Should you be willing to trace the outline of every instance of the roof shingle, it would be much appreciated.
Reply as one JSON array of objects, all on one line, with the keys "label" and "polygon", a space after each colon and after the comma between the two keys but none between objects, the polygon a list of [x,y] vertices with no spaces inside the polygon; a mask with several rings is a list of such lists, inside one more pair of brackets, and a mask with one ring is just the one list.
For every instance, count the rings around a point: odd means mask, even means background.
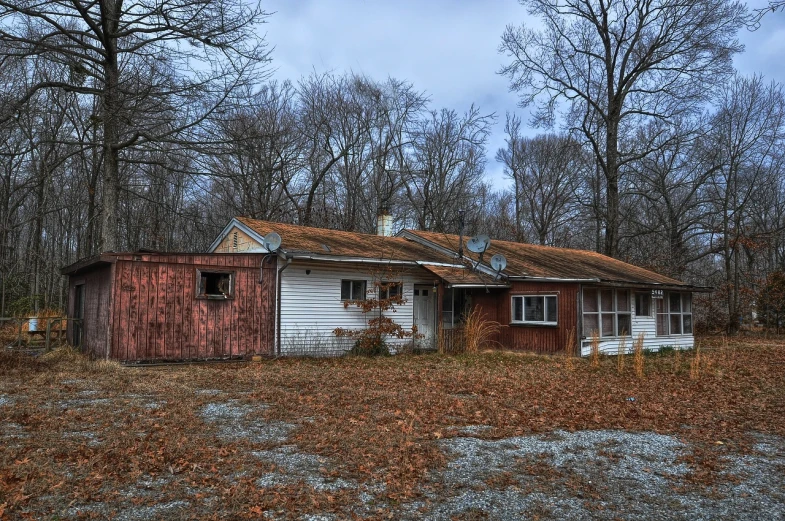
[{"label": "roof shingle", "polygon": [[454,259],[430,248],[401,237],[392,237],[358,233],[258,220],[245,217],[236,217],[238,221],[263,237],[272,232],[278,233],[282,238],[281,249],[288,253],[383,260],[418,262],[418,261],[452,263]]},{"label": "roof shingle", "polygon": [[[604,282],[620,282],[640,284],[651,284],[681,286],[688,286],[685,283],[640,267],[591,251],[551,247],[497,240],[492,240],[490,247],[484,255],[486,263],[493,254],[503,254],[507,260],[507,266],[503,272],[509,276],[562,279],[597,280]],[[459,236],[442,233],[406,230],[411,234],[443,248],[456,251],[458,247]],[[465,255],[476,261],[478,256],[464,249]]]}]

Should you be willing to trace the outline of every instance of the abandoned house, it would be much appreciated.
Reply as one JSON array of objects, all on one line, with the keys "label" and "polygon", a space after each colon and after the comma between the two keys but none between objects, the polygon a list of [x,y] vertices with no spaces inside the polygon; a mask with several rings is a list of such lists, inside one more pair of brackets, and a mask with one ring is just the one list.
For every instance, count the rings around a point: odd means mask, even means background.
[{"label": "abandoned house", "polygon": [[[409,341],[432,349],[440,332],[460,328],[462,319],[471,309],[479,309],[486,318],[502,324],[496,342],[507,349],[588,355],[592,334],[599,336],[601,351],[615,353],[622,338],[630,349],[635,338],[642,333],[645,348],[693,347],[692,293],[699,288],[593,252],[492,240],[483,254],[469,252],[458,235],[406,230],[390,237],[391,221],[382,215],[376,235],[315,228],[238,217],[230,221],[204,254],[108,253],[72,264],[61,271],[69,277],[69,316],[82,319],[69,328],[69,341],[95,356],[127,361],[186,360],[298,355],[337,355],[352,349],[353,339],[336,336],[335,329],[364,329],[369,318],[355,302],[400,294],[402,302],[384,313],[406,330],[416,326],[418,337],[387,340],[393,351]],[[488,260],[500,254],[507,260],[503,269],[495,269]]]}]

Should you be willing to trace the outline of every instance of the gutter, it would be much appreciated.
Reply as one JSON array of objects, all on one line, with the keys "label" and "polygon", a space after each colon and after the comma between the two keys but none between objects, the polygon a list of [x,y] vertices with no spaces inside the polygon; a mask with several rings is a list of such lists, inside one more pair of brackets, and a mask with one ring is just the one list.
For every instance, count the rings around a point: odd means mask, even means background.
[{"label": "gutter", "polygon": [[400,265],[419,266],[418,261],[409,261],[385,259],[375,259],[335,256],[326,256],[310,254],[291,254],[289,259],[322,261],[343,262],[349,262],[367,264],[393,264]]},{"label": "gutter", "polygon": [[288,258],[284,252],[283,259],[287,262],[281,267],[277,269],[277,283],[276,314],[276,356],[280,356],[281,352],[281,306],[282,284],[282,280],[281,273],[293,262],[291,257]]},{"label": "gutter", "polygon": [[464,284],[460,283],[455,284],[448,284],[447,287],[450,288],[456,288],[460,289],[465,288],[491,288],[495,289],[504,288],[508,288],[512,287],[508,284],[493,284],[471,283],[466,283]]},{"label": "gutter", "polygon": [[523,276],[513,276],[511,275],[507,277],[510,281],[517,281],[515,280],[524,281],[561,282],[590,283],[602,283],[601,279],[595,278],[586,279],[574,278],[567,278],[545,277]]}]

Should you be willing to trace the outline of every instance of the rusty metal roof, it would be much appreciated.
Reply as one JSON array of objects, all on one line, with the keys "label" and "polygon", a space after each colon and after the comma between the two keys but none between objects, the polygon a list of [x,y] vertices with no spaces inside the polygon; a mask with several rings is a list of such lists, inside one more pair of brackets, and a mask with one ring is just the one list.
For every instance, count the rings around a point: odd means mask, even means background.
[{"label": "rusty metal roof", "polygon": [[321,257],[352,258],[388,261],[455,263],[454,258],[409,239],[311,227],[259,220],[238,216],[236,220],[261,236],[265,236],[273,231],[282,237],[281,249],[288,254],[308,254]]},{"label": "rusty metal roof", "polygon": [[[551,247],[497,240],[492,240],[490,247],[484,255],[484,260],[487,264],[493,254],[503,254],[508,261],[504,272],[507,276],[517,277],[570,280],[595,280],[599,282],[667,285],[668,286],[690,286],[685,283],[640,267],[591,251]],[[405,230],[404,235],[409,234],[445,250],[457,251],[459,240],[458,235],[410,230]],[[465,256],[477,261],[478,256],[468,251],[464,245]]]}]

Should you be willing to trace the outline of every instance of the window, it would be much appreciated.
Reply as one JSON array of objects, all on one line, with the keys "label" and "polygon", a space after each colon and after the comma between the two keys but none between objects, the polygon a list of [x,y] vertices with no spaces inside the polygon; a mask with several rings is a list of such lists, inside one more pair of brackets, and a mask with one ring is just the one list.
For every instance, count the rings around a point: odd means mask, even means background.
[{"label": "window", "polygon": [[639,292],[635,294],[635,315],[640,316],[651,317],[651,295],[652,294],[648,293]]},{"label": "window", "polygon": [[366,280],[341,280],[341,300],[366,300]]},{"label": "window", "polygon": [[196,269],[197,283],[197,298],[210,299],[226,299],[233,298],[234,284],[234,272],[230,271],[208,271]]},{"label": "window", "polygon": [[583,316],[583,330],[584,336],[591,336],[595,330],[602,337],[626,336],[631,334],[631,305],[630,292],[626,290],[600,289],[587,288],[582,291]]},{"label": "window", "polygon": [[691,293],[665,292],[661,298],[656,298],[656,333],[658,336],[675,335],[691,335],[693,332],[692,320],[691,297]]},{"label": "window", "polygon": [[[401,282],[380,282],[379,285],[379,300],[384,300],[393,298],[401,296],[402,286]],[[427,296],[428,292],[427,290],[423,290],[423,296]]]},{"label": "window", "polygon": [[530,296],[512,296],[512,323],[534,323],[556,325],[558,316],[557,296],[553,295],[534,295]]}]

